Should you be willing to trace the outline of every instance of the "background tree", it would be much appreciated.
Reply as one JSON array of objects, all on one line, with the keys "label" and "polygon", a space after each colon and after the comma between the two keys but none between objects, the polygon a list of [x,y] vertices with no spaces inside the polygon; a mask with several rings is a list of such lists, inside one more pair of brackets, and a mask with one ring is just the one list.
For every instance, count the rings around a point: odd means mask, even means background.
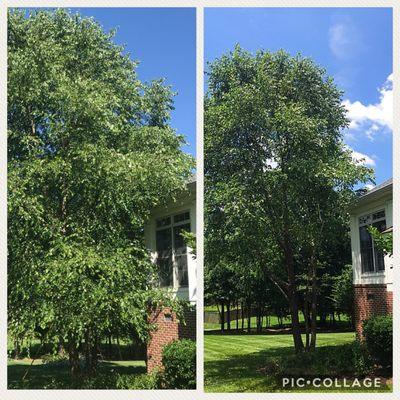
[{"label": "background tree", "polygon": [[[237,243],[231,247],[237,258],[251,260],[263,266],[268,277],[288,301],[292,324],[292,332],[296,351],[311,350],[315,347],[318,294],[318,271],[324,268],[322,253],[332,239],[331,227],[339,224],[344,225],[347,221],[346,207],[355,196],[353,188],[359,182],[367,182],[372,172],[360,162],[355,162],[342,140],[343,129],[347,127],[346,111],[341,104],[341,93],[326,73],[311,60],[300,56],[293,57],[282,51],[275,53],[260,51],[253,56],[237,46],[233,52],[223,56],[209,65],[208,90],[205,101],[205,191],[206,213],[206,259],[212,260],[216,246],[210,245],[216,232],[223,229],[223,241]],[[304,285],[304,309],[309,321],[306,331],[306,346],[302,340],[299,321],[300,299],[299,284]],[[224,226],[217,226],[223,220]]]},{"label": "background tree", "polygon": [[371,225],[371,226],[368,227],[369,234],[370,233],[377,248],[385,254],[392,256],[393,254],[393,233],[391,232],[386,232],[384,233],[379,231],[378,228]]},{"label": "background tree", "polygon": [[180,150],[184,140],[168,124],[174,94],[158,80],[146,86],[139,81],[135,72],[137,64],[112,41],[114,33],[106,34],[95,21],[63,10],[31,12],[27,17],[23,11],[10,11],[8,17],[8,205],[9,218],[8,315],[10,333],[16,337],[31,335],[39,329],[52,338],[58,338],[68,350],[72,375],[79,374],[79,350],[84,348],[87,372],[92,374],[96,365],[96,347],[99,340],[112,329],[130,327],[141,340],[146,340],[148,330],[147,311],[149,305],[167,299],[152,286],[153,269],[143,242],[143,226],[152,208],[167,202],[183,189],[193,166],[192,158]]},{"label": "background tree", "polygon": [[340,275],[334,278],[334,281],[332,289],[332,299],[335,305],[336,310],[340,313],[346,314],[349,318],[353,325],[354,321],[354,296],[353,277],[353,273],[352,264],[347,264]]}]

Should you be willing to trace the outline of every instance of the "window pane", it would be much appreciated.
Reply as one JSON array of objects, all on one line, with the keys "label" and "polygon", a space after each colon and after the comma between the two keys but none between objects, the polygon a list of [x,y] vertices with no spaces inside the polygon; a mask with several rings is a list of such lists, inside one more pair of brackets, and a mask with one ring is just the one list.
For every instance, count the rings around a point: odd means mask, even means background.
[{"label": "window pane", "polygon": [[368,231],[368,226],[364,226],[359,228],[360,242],[361,262],[362,268],[362,272],[374,272],[373,252],[372,247],[372,240],[371,236]]},{"label": "window pane", "polygon": [[188,286],[188,271],[187,258],[187,254],[183,254],[175,257],[176,263],[176,270],[178,286],[183,287]]},{"label": "window pane", "polygon": [[184,238],[182,235],[182,231],[190,232],[190,224],[182,224],[184,225],[175,226],[174,229],[174,249],[177,255],[178,254],[186,254],[187,250],[187,245]]},{"label": "window pane", "polygon": [[185,212],[185,213],[178,214],[173,217],[174,219],[174,223],[177,223],[188,220],[190,219],[190,215],[189,212]]},{"label": "window pane", "polygon": [[171,224],[171,218],[169,215],[168,217],[160,218],[156,220],[156,227],[158,228],[168,226]]},{"label": "window pane", "polygon": [[190,232],[190,224],[184,224],[179,226],[174,227],[174,245],[176,268],[176,277],[179,287],[188,286],[188,276],[187,245],[181,233],[184,231]]},{"label": "window pane", "polygon": [[360,225],[367,224],[371,223],[371,215],[366,215],[359,218],[359,223]]},{"label": "window pane", "polygon": [[158,258],[157,260],[159,283],[161,287],[172,287],[173,285],[173,270],[172,259],[170,258]]},{"label": "window pane", "polygon": [[161,287],[169,286],[173,286],[173,276],[172,253],[172,241],[171,228],[163,229],[156,232],[156,239],[157,261],[160,283]]},{"label": "window pane", "polygon": [[385,211],[383,210],[377,212],[372,215],[372,219],[374,220],[378,219],[386,217],[385,216]]},{"label": "window pane", "polygon": [[[377,271],[382,271],[385,269],[384,260],[384,255],[382,250],[377,249],[375,245],[374,245],[375,265]],[[383,232],[386,228],[386,222],[387,221],[383,220],[382,221],[376,222],[372,225],[377,228],[379,232]]]}]

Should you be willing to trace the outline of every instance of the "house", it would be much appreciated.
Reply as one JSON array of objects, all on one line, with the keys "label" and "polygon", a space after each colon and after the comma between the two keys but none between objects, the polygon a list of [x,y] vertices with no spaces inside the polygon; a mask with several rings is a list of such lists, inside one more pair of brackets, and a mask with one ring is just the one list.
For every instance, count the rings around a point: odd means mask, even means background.
[{"label": "house", "polygon": [[367,230],[370,225],[377,227],[380,232],[390,232],[393,228],[393,187],[392,178],[372,189],[361,196],[350,210],[351,248],[352,252],[353,278],[355,300],[355,324],[358,336],[362,334],[362,322],[375,314],[393,314],[393,257],[386,255],[381,251],[377,249],[371,236]]},{"label": "house", "polygon": [[196,336],[196,307],[197,293],[196,260],[181,234],[183,231],[196,233],[196,180],[194,176],[187,182],[187,190],[166,206],[154,209],[145,227],[145,242],[153,262],[157,265],[158,275],[158,285],[173,296],[186,301],[189,307],[184,314],[185,324],[178,321],[176,315],[168,308],[154,310],[150,316],[150,321],[156,325],[156,329],[151,332],[151,338],[147,348],[147,368],[149,373],[156,367],[161,366],[162,350],[165,345],[176,339],[189,338],[195,340]]}]

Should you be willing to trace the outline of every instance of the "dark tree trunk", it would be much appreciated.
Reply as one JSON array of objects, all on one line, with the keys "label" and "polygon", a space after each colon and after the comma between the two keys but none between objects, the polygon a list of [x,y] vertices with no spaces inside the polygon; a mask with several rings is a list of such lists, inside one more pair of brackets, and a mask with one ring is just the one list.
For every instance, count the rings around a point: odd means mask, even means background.
[{"label": "dark tree trunk", "polygon": [[250,302],[247,308],[248,315],[247,316],[247,330],[249,334],[251,331],[251,304]]},{"label": "dark tree trunk", "polygon": [[245,303],[241,302],[241,328],[242,332],[244,329],[244,317],[245,319],[244,310],[244,304]]},{"label": "dark tree trunk", "polygon": [[225,328],[225,307],[224,302],[221,302],[221,332],[224,332]]},{"label": "dark tree trunk", "polygon": [[240,302],[236,301],[236,331],[240,330],[239,329],[239,303]]},{"label": "dark tree trunk", "polygon": [[73,340],[72,336],[69,337],[68,346],[69,362],[71,378],[75,381],[79,378],[80,374],[80,370],[78,344]]},{"label": "dark tree trunk", "polygon": [[297,289],[296,278],[295,273],[294,258],[292,248],[288,238],[289,236],[287,227],[284,233],[284,253],[285,261],[288,273],[288,296],[291,319],[292,330],[292,334],[294,342],[295,352],[298,353],[304,351],[304,346],[301,334],[299,318],[299,309]]},{"label": "dark tree trunk", "polygon": [[108,359],[111,359],[112,357],[112,338],[111,333],[109,336],[108,334],[108,338],[107,355]]},{"label": "dark tree trunk", "polygon": [[315,251],[315,247],[313,245],[312,249],[311,262],[312,277],[311,306],[311,331],[310,350],[314,350],[316,346],[317,324],[317,271]]},{"label": "dark tree trunk", "polygon": [[123,360],[122,353],[121,354],[121,350],[119,338],[118,334],[116,338],[117,342],[117,345],[119,357],[120,360]]},{"label": "dark tree trunk", "polygon": [[231,306],[230,300],[228,300],[226,305],[227,311],[227,330],[230,331],[231,329],[231,321],[230,308],[230,304]]}]

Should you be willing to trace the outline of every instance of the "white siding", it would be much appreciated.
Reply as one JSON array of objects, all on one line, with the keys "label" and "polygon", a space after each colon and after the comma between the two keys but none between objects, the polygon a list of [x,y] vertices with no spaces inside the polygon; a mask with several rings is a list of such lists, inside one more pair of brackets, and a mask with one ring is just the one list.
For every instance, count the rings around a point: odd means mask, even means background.
[{"label": "white siding", "polygon": [[389,227],[393,225],[392,198],[391,192],[386,195],[386,196],[357,208],[350,216],[351,241],[353,272],[353,283],[358,285],[363,284],[388,284],[388,291],[392,291],[393,277],[393,258],[385,255],[385,271],[377,273],[362,273],[361,266],[360,240],[359,235],[359,217],[383,209],[385,210],[386,220],[386,226]]},{"label": "white siding", "polygon": [[[193,192],[166,207],[154,211],[145,227],[145,243],[150,253],[152,261],[155,262],[157,257],[156,246],[156,219],[164,216],[168,216],[187,211],[190,211],[190,226],[191,232],[196,233],[196,202],[194,192]],[[196,259],[191,254],[191,249],[188,247],[188,286],[186,287],[173,288],[165,289],[170,291],[175,295],[184,300],[188,300],[192,303],[197,302],[197,276]]]}]

